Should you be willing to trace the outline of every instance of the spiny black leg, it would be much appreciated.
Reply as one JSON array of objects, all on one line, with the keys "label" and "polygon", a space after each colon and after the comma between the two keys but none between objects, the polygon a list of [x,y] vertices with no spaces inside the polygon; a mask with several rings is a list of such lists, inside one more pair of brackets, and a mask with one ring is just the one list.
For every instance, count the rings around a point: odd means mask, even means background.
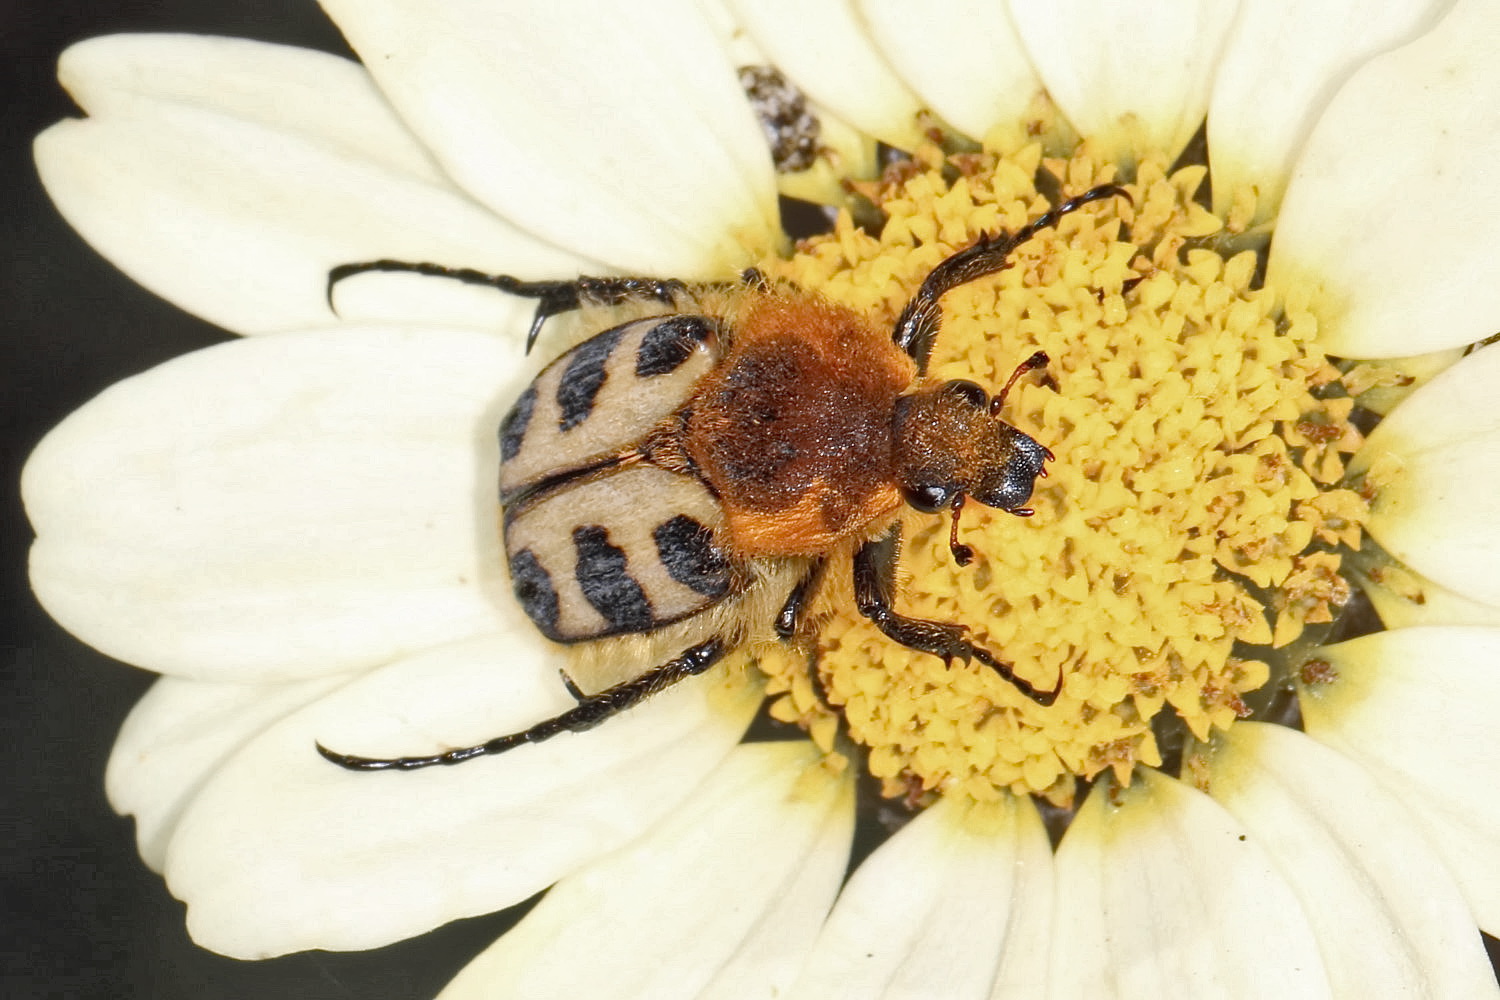
[{"label": "spiny black leg", "polygon": [[529,353],[546,320],[552,316],[578,309],[585,304],[614,305],[634,299],[653,298],[670,305],[686,286],[681,280],[638,277],[597,277],[581,276],[575,279],[552,281],[524,281],[510,276],[428,263],[382,259],[372,261],[339,265],[329,271],[326,293],[331,309],[333,288],[339,282],[358,274],[372,272],[412,273],[427,276],[448,278],[462,283],[486,286],[520,297],[538,299],[538,306],[527,336],[526,349]]},{"label": "spiny black leg", "polygon": [[827,561],[820,558],[812,564],[791,591],[775,619],[774,628],[779,638],[783,640],[789,640],[797,633],[806,605],[816,591]]},{"label": "spiny black leg", "polygon": [[853,572],[856,601],[859,611],[889,638],[905,647],[937,656],[950,664],[955,658],[965,662],[975,659],[994,670],[1029,698],[1043,706],[1052,705],[1061,689],[1061,677],[1057,686],[1049,691],[1040,690],[1014,674],[1011,666],[965,638],[965,626],[902,616],[893,610],[895,571],[899,552],[900,530],[897,524],[880,539],[865,543],[855,555]]},{"label": "spiny black leg", "polygon": [[563,733],[586,731],[680,681],[706,671],[728,652],[731,643],[720,635],[697,645],[662,666],[594,695],[582,697],[576,707],[520,732],[496,738],[478,745],[422,757],[373,758],[341,753],[316,744],[317,751],[328,760],[350,770],[410,770],[436,765],[458,764],[482,756],[498,754],[525,744],[541,742]]},{"label": "spiny black leg", "polygon": [[1044,229],[1053,227],[1065,216],[1092,202],[1116,196],[1132,200],[1123,187],[1112,184],[1098,186],[1062,203],[1024,226],[1014,234],[1003,233],[982,237],[974,244],[949,256],[932,270],[904,309],[896,324],[893,334],[893,342],[916,361],[920,372],[925,373],[941,320],[940,298],[956,287],[1002,270],[1009,266],[1009,254]]}]

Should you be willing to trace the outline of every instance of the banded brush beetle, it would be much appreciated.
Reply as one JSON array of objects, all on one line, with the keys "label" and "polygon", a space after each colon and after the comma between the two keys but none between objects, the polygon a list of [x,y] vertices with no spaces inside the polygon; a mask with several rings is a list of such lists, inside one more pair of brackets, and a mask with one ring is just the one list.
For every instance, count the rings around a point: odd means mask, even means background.
[{"label": "banded brush beetle", "polygon": [[548,318],[587,306],[656,301],[662,311],[597,332],[546,365],[499,426],[501,523],[514,594],[541,634],[580,653],[566,682],[578,705],[515,734],[428,756],[370,758],[316,747],[327,760],[353,770],[411,769],[465,761],[595,726],[688,676],[700,675],[745,642],[795,638],[830,559],[850,559],[856,608],[894,643],[952,661],[979,661],[1040,705],[1052,705],[1062,685],[1042,690],[1015,675],[1008,663],[968,637],[965,625],[906,617],[894,609],[902,506],[950,516],[949,548],[959,566],[970,563],[974,551],[958,541],[959,516],[969,500],[1021,516],[1052,452],[998,416],[1016,379],[1049,361],[1040,350],[1021,362],[995,396],[969,380],[930,380],[925,371],[941,322],[940,300],[949,290],[1007,268],[1014,249],[1086,204],[1129,193],[1110,183],[1070,198],[1013,233],[984,238],[944,259],[928,274],[890,331],[847,308],[795,288],[775,286],[752,269],[733,286],[617,276],[534,282],[434,264],[384,260],[342,265],[329,273],[329,286],[366,271],[414,273],[484,285],[538,302],[527,342],[528,352]]}]

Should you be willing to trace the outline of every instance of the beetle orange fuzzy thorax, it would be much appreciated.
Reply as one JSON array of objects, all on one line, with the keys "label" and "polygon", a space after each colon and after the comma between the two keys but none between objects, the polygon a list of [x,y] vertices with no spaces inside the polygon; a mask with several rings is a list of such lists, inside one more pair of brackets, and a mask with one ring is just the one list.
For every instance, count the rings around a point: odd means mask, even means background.
[{"label": "beetle orange fuzzy thorax", "polygon": [[917,375],[913,361],[893,344],[889,332],[850,310],[813,296],[767,293],[748,295],[735,316],[733,339],[722,362],[701,381],[691,403],[684,440],[685,450],[722,502],[729,547],[742,557],[817,554],[847,539],[862,538],[892,517],[902,503],[892,478],[891,419],[896,400]]}]

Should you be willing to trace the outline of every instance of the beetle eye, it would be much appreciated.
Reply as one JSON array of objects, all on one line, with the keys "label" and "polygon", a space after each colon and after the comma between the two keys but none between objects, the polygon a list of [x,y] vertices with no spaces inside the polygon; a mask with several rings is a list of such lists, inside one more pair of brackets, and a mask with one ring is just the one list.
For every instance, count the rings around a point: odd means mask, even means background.
[{"label": "beetle eye", "polygon": [[908,505],[923,513],[934,513],[950,504],[955,490],[936,484],[927,484],[919,486],[902,486],[903,498]]},{"label": "beetle eye", "polygon": [[983,387],[971,381],[965,380],[952,380],[945,383],[940,390],[943,394],[959,398],[975,409],[980,410],[986,410],[989,405],[989,396]]}]

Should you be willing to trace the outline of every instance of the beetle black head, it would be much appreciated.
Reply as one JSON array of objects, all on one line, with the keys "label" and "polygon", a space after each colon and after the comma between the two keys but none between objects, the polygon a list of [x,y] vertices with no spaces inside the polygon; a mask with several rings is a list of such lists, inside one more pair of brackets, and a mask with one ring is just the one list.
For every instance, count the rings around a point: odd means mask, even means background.
[{"label": "beetle black head", "polygon": [[1045,463],[1054,457],[1050,451],[1029,436],[998,417],[1007,392],[1018,376],[1046,364],[1046,356],[1039,352],[1020,366],[1000,394],[992,398],[977,383],[957,379],[925,388],[897,400],[893,424],[893,455],[896,481],[907,504],[928,514],[951,508],[953,520],[949,546],[960,566],[972,560],[973,551],[957,542],[957,520],[966,498],[1024,517],[1033,512],[1024,505],[1031,496],[1036,478],[1046,476]]}]

